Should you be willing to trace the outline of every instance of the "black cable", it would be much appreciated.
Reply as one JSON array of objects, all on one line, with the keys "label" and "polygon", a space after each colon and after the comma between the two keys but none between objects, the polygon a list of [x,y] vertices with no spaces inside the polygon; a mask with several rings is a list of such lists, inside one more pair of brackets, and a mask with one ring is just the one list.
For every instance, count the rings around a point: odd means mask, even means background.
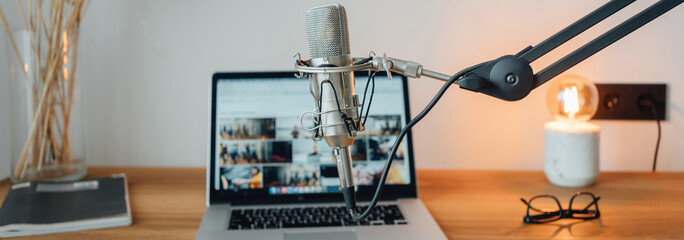
[{"label": "black cable", "polygon": [[359,65],[364,64],[368,62],[374,58],[375,57],[370,56],[367,58],[363,59],[358,62],[357,62],[352,65]]},{"label": "black cable", "polygon": [[366,96],[367,91],[370,84],[371,76],[372,74],[370,69],[369,72],[369,77],[367,81],[366,85],[364,89],[363,97],[361,106],[360,111],[356,114],[359,115],[359,119],[362,119],[363,117],[363,111],[365,106],[366,106],[365,102]]},{"label": "black cable", "polygon": [[319,104],[318,108],[320,112],[322,105],[323,84],[328,83],[329,83],[331,87],[334,94],[338,110],[339,113],[343,114],[341,110],[341,109],[338,98],[336,92],[335,88],[331,81],[327,80],[323,80],[325,81],[322,81],[320,87]]},{"label": "black cable", "polygon": [[[364,126],[366,122],[369,114],[370,106],[371,106],[374,94],[375,86],[375,71],[372,75],[372,86],[370,98],[368,103],[368,107],[364,116],[363,122]],[[365,95],[364,93],[364,97],[365,99]]]},{"label": "black cable", "polygon": [[656,121],[658,129],[658,135],[656,145],[653,162],[652,171],[653,172],[657,171],[656,170],[656,166],[658,155],[659,148],[661,137],[661,127],[660,120],[657,113],[655,101],[653,99],[649,99],[650,105],[651,111],[652,109],[653,116]]},{"label": "black cable", "polygon": [[[363,96],[362,104],[359,114],[362,116],[359,116],[359,122],[358,126],[360,126],[365,125],[368,114],[374,93],[375,85],[375,79],[374,77],[376,72],[371,70],[369,70],[369,77],[367,81]],[[369,100],[368,107],[366,110],[365,117],[363,112],[365,105],[366,94],[368,89],[369,84],[372,79],[372,83],[373,87],[371,91],[371,95]],[[353,64],[354,65],[359,65],[364,64],[368,62],[374,58],[374,57],[370,56],[367,58],[363,59],[360,61]],[[363,121],[361,121],[362,117],[363,115]]]},{"label": "black cable", "polygon": [[[360,108],[360,113],[363,117],[363,121],[361,121],[361,117],[359,119],[360,124],[358,126],[365,125],[369,112],[370,108],[373,98],[375,86],[375,80],[374,75],[375,77],[375,71],[371,71],[373,72],[369,73],[369,77],[365,88],[364,91],[361,109]],[[366,111],[365,116],[363,112],[365,105],[365,101],[368,88],[371,83],[371,79],[372,81],[372,86],[373,86],[368,104],[368,108],[366,108]]]},{"label": "black cable", "polygon": [[382,192],[389,170],[399,146],[402,140],[411,128],[426,116],[441,98],[449,87],[456,82],[463,76],[469,72],[489,62],[485,62],[465,69],[452,76],[442,87],[428,104],[417,116],[407,123],[401,131],[398,137],[392,147],[382,173],[375,193],[369,205],[361,214],[357,214],[355,209],[348,205],[347,208],[353,220],[359,221],[368,216],[376,205]]},{"label": "black cable", "polygon": [[[340,117],[342,118],[345,124],[345,128],[350,136],[352,135],[351,129],[352,131],[352,129],[356,131],[358,130],[358,126],[357,125],[353,120],[353,119],[348,117],[345,113],[341,111],[341,109],[334,85],[331,81],[327,80],[321,81],[320,90],[319,104],[318,108],[320,112],[322,105],[323,88],[323,84],[328,83],[331,87],[334,94],[336,103]],[[350,121],[352,126],[350,126],[349,127]]]},{"label": "black cable", "polygon": [[[365,125],[368,115],[373,98],[374,94],[375,84],[375,71],[372,71],[369,75],[366,86],[364,90],[361,111],[356,113],[359,118],[359,123],[355,123],[352,119],[346,116],[341,110],[341,109],[334,85],[328,80],[324,80],[321,84],[320,96],[322,96],[323,86],[326,82],[330,84],[334,93],[336,100],[338,111],[341,117],[345,121],[345,125],[347,132],[352,133],[348,125],[350,121],[353,126],[354,130],[358,131],[361,124]],[[373,88],[371,90],[371,95],[367,106],[365,116],[363,112],[365,104],[365,100],[369,84],[372,81]],[[368,57],[352,65],[358,65],[363,64],[373,59],[373,57]],[[300,60],[295,62],[304,66],[310,66],[307,63]],[[319,101],[318,109],[320,110],[322,105],[322,97]],[[329,65],[333,67],[335,65]],[[360,120],[363,119],[363,121]]]},{"label": "black cable", "polygon": [[[321,97],[323,93],[323,84],[326,83],[330,84],[335,97],[336,103],[338,110],[338,112],[345,123],[346,131],[351,132],[350,128],[348,125],[351,121],[353,130],[358,131],[361,123],[365,125],[373,98],[375,86],[375,72],[372,72],[369,76],[366,86],[364,91],[363,100],[364,105],[362,105],[360,113],[362,114],[359,118],[359,124],[355,123],[352,118],[350,118],[343,113],[340,106],[337,96],[335,88],[331,81],[325,80],[321,82],[320,93]],[[365,102],[366,95],[367,93],[368,87],[372,82],[372,86],[371,93],[368,105],[365,115],[363,113]],[[319,112],[322,106],[322,98],[319,98],[318,106]],[[360,120],[363,118],[363,121]]]}]

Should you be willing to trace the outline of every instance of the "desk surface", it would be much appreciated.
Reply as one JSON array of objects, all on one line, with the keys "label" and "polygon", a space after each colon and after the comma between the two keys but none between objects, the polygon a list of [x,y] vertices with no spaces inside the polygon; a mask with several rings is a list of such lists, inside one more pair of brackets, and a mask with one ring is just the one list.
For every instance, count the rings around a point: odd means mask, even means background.
[{"label": "desk surface", "polygon": [[[684,239],[684,173],[601,173],[595,185],[587,188],[562,188],[548,184],[542,172],[465,171],[459,170],[418,170],[418,194],[449,239],[500,239],[507,238],[520,239],[577,238],[622,239],[629,238]],[[187,239],[194,239],[205,208],[205,170],[196,168],[134,168],[94,167],[89,169],[88,178],[104,177],[116,173],[127,173],[133,213],[133,225],[128,227],[95,230],[39,236],[40,239]],[[543,225],[531,225],[521,223],[526,207],[520,202],[519,197],[529,198],[539,194],[555,194],[566,208],[571,196],[578,191],[589,191],[602,196],[599,205],[602,215],[600,219],[591,221],[565,220]],[[0,182],[0,202],[2,202],[11,184],[9,180]]]}]

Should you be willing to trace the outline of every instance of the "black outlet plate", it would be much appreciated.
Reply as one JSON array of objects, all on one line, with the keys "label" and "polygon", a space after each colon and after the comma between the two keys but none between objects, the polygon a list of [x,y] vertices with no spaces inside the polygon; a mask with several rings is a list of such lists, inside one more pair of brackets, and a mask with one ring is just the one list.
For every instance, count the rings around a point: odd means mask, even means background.
[{"label": "black outlet plate", "polygon": [[599,95],[599,105],[596,113],[592,119],[617,120],[655,120],[653,111],[651,107],[654,105],[658,119],[665,120],[666,114],[666,99],[667,84],[596,84]]}]

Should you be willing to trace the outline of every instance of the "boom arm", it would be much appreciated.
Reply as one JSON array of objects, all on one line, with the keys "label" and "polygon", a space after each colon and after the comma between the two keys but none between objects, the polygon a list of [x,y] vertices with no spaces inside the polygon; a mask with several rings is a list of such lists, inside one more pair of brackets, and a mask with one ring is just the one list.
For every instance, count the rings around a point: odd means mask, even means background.
[{"label": "boom arm", "polygon": [[[485,63],[471,71],[456,82],[461,88],[489,95],[506,101],[517,101],[528,95],[531,91],[613,43],[649,22],[682,3],[684,0],[661,0],[557,61],[548,66],[535,74],[529,64],[608,17],[634,2],[636,0],[612,0],[534,47],[529,46],[515,55],[507,55]],[[373,69],[400,73],[413,78],[424,76],[442,80],[449,80],[451,76],[424,69],[419,63],[392,58],[382,57],[375,57],[370,61]]]}]

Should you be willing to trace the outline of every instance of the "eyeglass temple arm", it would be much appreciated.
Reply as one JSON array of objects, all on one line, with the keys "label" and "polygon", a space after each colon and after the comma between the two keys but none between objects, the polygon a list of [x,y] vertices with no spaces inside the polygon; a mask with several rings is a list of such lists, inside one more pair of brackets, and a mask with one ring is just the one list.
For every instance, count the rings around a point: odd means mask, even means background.
[{"label": "eyeglass temple arm", "polygon": [[[529,202],[522,198],[520,198],[521,201],[528,206],[528,208],[533,210],[536,211],[540,212],[544,212],[545,211],[536,208],[530,205]],[[546,211],[545,213],[547,213]]]},{"label": "eyeglass temple arm", "polygon": [[[597,202],[600,198],[601,197],[595,197],[593,201],[585,207],[582,211],[587,211],[590,206],[596,204]],[[597,206],[597,212],[598,210],[598,204]]]}]

